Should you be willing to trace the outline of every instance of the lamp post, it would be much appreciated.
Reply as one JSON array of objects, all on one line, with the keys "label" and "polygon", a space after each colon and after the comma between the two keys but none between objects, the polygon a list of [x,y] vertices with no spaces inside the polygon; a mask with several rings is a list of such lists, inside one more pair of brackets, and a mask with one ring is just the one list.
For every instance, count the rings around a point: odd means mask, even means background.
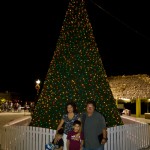
[{"label": "lamp post", "polygon": [[37,91],[37,96],[39,94],[40,86],[40,80],[39,79],[35,81],[37,82],[36,83],[35,88]]},{"label": "lamp post", "polygon": [[147,113],[149,113],[149,107],[150,99],[148,99],[147,104]]}]

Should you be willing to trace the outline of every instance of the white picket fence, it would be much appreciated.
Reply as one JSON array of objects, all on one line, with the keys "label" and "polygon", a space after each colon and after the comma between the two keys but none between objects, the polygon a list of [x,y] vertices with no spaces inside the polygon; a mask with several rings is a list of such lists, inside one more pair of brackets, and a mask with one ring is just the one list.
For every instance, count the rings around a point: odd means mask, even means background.
[{"label": "white picket fence", "polygon": [[[56,132],[55,130],[37,127],[27,126],[9,126],[7,127],[3,127],[0,131],[0,140],[1,150],[45,150],[45,144],[46,144],[52,141]],[[149,125],[144,123],[142,124],[139,123],[135,124],[130,124],[119,126],[108,128],[108,141],[105,145],[105,150],[139,150],[146,147],[150,146],[150,132]]]}]

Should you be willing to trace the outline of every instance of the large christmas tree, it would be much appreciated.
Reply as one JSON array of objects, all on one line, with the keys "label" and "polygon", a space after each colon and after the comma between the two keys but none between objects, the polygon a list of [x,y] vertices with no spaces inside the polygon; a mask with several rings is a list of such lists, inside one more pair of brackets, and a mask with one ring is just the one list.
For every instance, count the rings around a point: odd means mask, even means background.
[{"label": "large christmas tree", "polygon": [[85,111],[85,103],[89,100],[94,100],[97,105],[97,110],[102,113],[105,117],[108,127],[119,125],[123,124],[110,88],[100,55],[95,40],[93,33],[92,27],[88,17],[85,0],[70,0],[70,1],[63,24],[53,57],[44,82],[43,88],[40,95],[36,105],[35,110],[32,117],[31,124],[33,126],[56,129],[60,120],[62,116],[66,111],[65,108],[66,104],[70,101],[74,101],[75,102],[80,113]]}]

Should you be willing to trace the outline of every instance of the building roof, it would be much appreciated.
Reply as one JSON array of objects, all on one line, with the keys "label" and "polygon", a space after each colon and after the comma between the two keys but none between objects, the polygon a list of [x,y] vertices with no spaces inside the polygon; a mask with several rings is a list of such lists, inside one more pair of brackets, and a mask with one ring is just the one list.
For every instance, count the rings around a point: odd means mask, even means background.
[{"label": "building roof", "polygon": [[109,84],[115,99],[119,99],[123,98],[130,99],[138,99],[136,98],[145,99],[150,99],[150,76],[146,74],[140,74],[136,75],[130,75],[124,76],[126,75],[120,76],[114,76],[108,77]]}]

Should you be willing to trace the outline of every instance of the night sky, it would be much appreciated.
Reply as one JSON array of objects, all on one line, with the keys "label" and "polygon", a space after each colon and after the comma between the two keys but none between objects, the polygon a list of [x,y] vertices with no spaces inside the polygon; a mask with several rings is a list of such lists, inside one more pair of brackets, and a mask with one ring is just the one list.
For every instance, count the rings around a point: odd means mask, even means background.
[{"label": "night sky", "polygon": [[[3,10],[1,16],[1,32],[0,71],[0,92],[8,91],[21,93],[27,99],[33,99],[36,93],[35,86],[35,80],[40,79],[43,83],[51,61],[56,45],[68,5],[68,0],[55,0],[48,3],[40,2],[10,2],[3,2],[2,6]],[[89,18],[93,28],[95,38],[107,76],[121,75],[146,74],[150,75],[149,59],[150,41],[150,24],[149,20],[150,16],[150,9],[147,1],[139,1],[133,0],[123,1],[115,0],[117,1],[102,0],[104,1],[96,0],[87,0],[87,9],[89,14]]]}]

